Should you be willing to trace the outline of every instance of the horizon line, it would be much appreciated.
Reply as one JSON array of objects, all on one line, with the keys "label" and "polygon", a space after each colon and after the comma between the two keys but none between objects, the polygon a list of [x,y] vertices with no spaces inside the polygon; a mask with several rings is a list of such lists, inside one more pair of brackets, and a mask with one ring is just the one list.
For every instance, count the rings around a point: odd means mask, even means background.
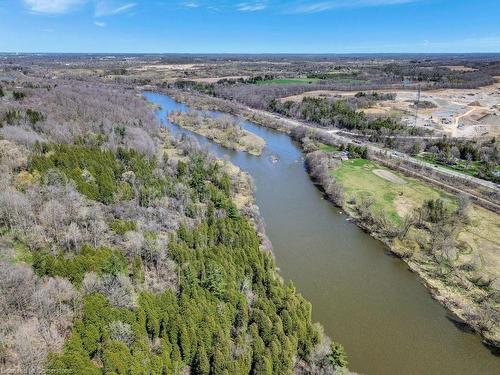
[{"label": "horizon line", "polygon": [[108,55],[319,55],[317,56],[326,55],[470,55],[485,54],[500,55],[500,51],[463,52],[114,52],[110,51],[104,52],[86,52],[88,51],[76,52],[46,51],[42,52],[19,51],[0,51],[0,55],[10,55],[29,54],[33,55],[48,54],[67,54]]}]

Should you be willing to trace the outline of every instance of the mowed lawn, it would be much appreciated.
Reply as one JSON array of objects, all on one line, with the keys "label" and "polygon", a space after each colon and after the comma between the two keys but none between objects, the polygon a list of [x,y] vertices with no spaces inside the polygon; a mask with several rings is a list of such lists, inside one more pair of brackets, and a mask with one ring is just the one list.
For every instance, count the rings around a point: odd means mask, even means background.
[{"label": "mowed lawn", "polygon": [[276,79],[259,81],[258,84],[263,85],[279,84],[283,85],[300,84],[310,84],[315,83],[319,81],[319,79],[315,78],[284,78],[282,79]]},{"label": "mowed lawn", "polygon": [[[341,166],[332,172],[337,182],[341,184],[344,190],[346,201],[352,207],[349,203],[353,198],[358,203],[364,198],[373,198],[373,209],[384,213],[389,220],[394,224],[399,224],[404,216],[422,205],[427,200],[441,198],[450,203],[450,208],[455,205],[451,196],[419,181],[389,170],[379,165],[368,160],[360,159],[352,159],[342,162]],[[386,174],[395,178],[392,178],[400,183],[393,182],[388,179],[375,174],[374,171],[381,174]]]}]

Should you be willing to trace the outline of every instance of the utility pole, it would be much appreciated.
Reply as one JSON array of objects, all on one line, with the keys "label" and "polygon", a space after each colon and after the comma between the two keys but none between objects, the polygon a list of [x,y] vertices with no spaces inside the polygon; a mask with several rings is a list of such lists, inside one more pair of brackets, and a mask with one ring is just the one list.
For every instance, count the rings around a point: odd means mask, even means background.
[{"label": "utility pole", "polygon": [[421,94],[421,88],[419,83],[418,88],[418,90],[416,103],[415,118],[415,128],[417,125],[418,117],[418,113],[419,105]]}]

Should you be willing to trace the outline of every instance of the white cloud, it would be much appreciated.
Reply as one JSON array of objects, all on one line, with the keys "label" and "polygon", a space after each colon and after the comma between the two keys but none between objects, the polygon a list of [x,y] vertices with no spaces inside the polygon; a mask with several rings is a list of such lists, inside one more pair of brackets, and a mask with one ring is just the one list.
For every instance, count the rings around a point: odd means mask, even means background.
[{"label": "white cloud", "polygon": [[106,27],[106,23],[105,22],[95,21],[94,24],[95,25],[102,28],[105,27]]},{"label": "white cloud", "polygon": [[226,11],[253,12],[261,11],[270,8],[270,5],[273,5],[273,1],[269,0],[265,0],[245,1],[239,3],[227,0],[186,0],[177,4],[182,7],[195,9],[199,8],[214,11]]},{"label": "white cloud", "polygon": [[87,3],[94,3],[95,7],[94,16],[98,17],[115,15],[127,12],[138,5],[133,2],[129,3],[125,3],[121,1],[109,0],[23,0],[24,5],[34,13],[41,14],[64,14],[70,12]]},{"label": "white cloud", "polygon": [[405,4],[415,2],[421,0],[332,0],[328,1],[316,2],[311,3],[310,1],[302,1],[297,3],[289,9],[289,13],[316,13],[334,9],[338,8],[357,7],[364,7],[377,6],[392,5]]},{"label": "white cloud", "polygon": [[200,7],[200,4],[195,2],[185,2],[187,3],[183,3],[184,8],[185,7],[192,8],[196,8]]},{"label": "white cloud", "polygon": [[87,2],[87,0],[23,0],[23,2],[32,12],[44,14],[63,14],[73,10],[77,7]]},{"label": "white cloud", "polygon": [[256,2],[258,3],[241,3],[237,5],[237,9],[238,11],[247,12],[252,12],[259,11],[263,10],[267,8],[267,5],[261,2]]},{"label": "white cloud", "polygon": [[137,6],[137,3],[117,4],[114,2],[101,1],[96,4],[95,11],[94,15],[97,17],[110,16],[126,12]]}]

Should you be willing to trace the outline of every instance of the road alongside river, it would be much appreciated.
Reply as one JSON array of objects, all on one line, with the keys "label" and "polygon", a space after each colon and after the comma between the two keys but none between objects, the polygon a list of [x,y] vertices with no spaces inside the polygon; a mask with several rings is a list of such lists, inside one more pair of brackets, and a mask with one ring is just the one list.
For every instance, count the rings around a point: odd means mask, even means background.
[{"label": "road alongside river", "polygon": [[[327,334],[344,345],[349,356],[351,369],[359,373],[376,374],[406,374],[445,375],[500,374],[500,359],[494,356],[482,345],[478,336],[458,329],[448,318],[445,309],[431,297],[415,275],[399,260],[388,255],[384,245],[359,229],[338,209],[328,202],[310,180],[304,168],[302,152],[288,135],[242,120],[243,127],[265,139],[267,144],[261,157],[227,149],[170,123],[166,118],[169,110],[186,111],[188,106],[177,103],[166,95],[148,92],[143,95],[153,103],[162,107],[156,113],[159,120],[175,134],[190,134],[219,157],[227,158],[253,177],[256,187],[256,200],[266,224],[267,233],[273,244],[277,265],[285,280],[292,280],[297,288],[313,304],[313,318],[324,326]],[[215,117],[220,113],[212,112]]]}]

